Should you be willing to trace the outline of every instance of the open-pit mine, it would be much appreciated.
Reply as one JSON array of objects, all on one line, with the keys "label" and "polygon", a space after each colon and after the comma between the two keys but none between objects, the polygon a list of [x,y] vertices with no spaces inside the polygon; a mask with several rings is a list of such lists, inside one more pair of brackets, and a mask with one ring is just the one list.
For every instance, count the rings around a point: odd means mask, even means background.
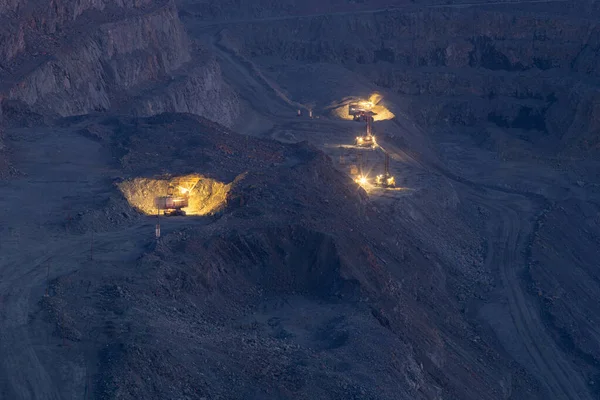
[{"label": "open-pit mine", "polygon": [[600,53],[600,2],[596,0],[442,1],[142,0],[130,1],[0,0],[0,400],[165,399],[560,400],[598,400],[600,396]]}]

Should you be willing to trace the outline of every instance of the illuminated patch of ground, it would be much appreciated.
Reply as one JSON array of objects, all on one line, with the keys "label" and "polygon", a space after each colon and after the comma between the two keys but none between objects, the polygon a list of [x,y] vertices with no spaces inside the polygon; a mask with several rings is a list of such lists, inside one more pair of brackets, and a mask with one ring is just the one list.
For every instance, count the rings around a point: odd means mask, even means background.
[{"label": "illuminated patch of ground", "polygon": [[[368,108],[376,114],[374,117],[374,121],[390,120],[396,116],[382,103],[383,97],[379,94],[374,92],[368,99],[352,98],[351,102],[361,102],[369,107]],[[341,119],[348,120],[352,120],[353,116],[348,114],[349,108],[349,102],[344,102],[343,104],[332,109],[333,115]]]},{"label": "illuminated patch of ground", "polygon": [[167,179],[136,178],[119,183],[118,187],[131,206],[146,215],[156,215],[158,211],[155,202],[157,197],[166,196],[171,185],[175,188],[173,195],[178,196],[188,196],[188,207],[183,209],[187,215],[206,215],[217,211],[225,205],[227,195],[232,184],[226,184],[203,176],[199,174],[192,174],[173,178]]},{"label": "illuminated patch of ground", "polygon": [[368,193],[370,193],[375,187],[371,182],[371,180],[368,175],[364,174],[363,175],[359,175],[353,180]]}]

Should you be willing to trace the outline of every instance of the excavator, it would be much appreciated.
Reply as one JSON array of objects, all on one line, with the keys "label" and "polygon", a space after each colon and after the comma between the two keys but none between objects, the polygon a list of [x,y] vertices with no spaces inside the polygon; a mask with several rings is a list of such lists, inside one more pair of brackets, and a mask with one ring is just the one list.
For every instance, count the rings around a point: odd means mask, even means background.
[{"label": "excavator", "polygon": [[375,148],[376,146],[375,136],[372,133],[372,124],[374,120],[373,116],[377,114],[370,111],[364,113],[364,118],[366,122],[366,131],[364,135],[356,137],[355,143],[359,147],[368,147]]},{"label": "excavator", "polygon": [[175,185],[170,183],[167,192],[167,196],[156,197],[156,206],[159,212],[159,214],[162,209],[165,216],[185,216],[186,212],[182,209],[189,206],[189,196],[194,187],[198,184],[199,180],[196,181],[191,188],[180,186],[178,186],[179,191],[178,195],[174,195],[175,189]]},{"label": "excavator", "polygon": [[369,101],[361,101],[355,102],[349,104],[348,114],[352,116],[354,121],[360,121],[365,119],[365,113],[370,112],[372,107],[373,107],[373,103]]},{"label": "excavator", "polygon": [[163,215],[168,216],[185,216],[187,213],[182,209],[188,207],[189,203],[188,198],[188,192],[184,192],[182,191],[181,195],[177,196],[174,195],[174,189],[175,189],[173,185],[169,185],[167,192],[167,196],[157,197],[156,202],[156,206],[160,214],[160,210],[163,210]]},{"label": "excavator", "polygon": [[395,178],[390,174],[389,169],[389,155],[386,151],[385,155],[384,174],[376,176],[374,184],[378,187],[387,188],[395,188]]},{"label": "excavator", "polygon": [[379,103],[381,102],[383,97],[378,93],[373,93],[368,100],[362,100],[350,102],[348,105],[348,114],[353,117],[353,121],[364,121],[369,114],[369,113],[373,112],[374,113],[370,115],[376,115],[374,112],[374,109],[380,109],[383,107],[379,107]]}]

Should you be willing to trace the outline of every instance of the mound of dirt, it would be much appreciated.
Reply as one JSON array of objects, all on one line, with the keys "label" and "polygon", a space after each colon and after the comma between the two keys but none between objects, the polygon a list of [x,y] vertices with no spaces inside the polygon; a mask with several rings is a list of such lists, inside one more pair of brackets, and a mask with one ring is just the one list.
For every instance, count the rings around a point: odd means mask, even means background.
[{"label": "mound of dirt", "polygon": [[[69,351],[88,356],[86,370],[97,398],[148,399],[178,398],[387,399],[463,398],[494,399],[507,390],[517,393],[532,388],[524,371],[514,367],[478,335],[461,313],[451,284],[446,279],[439,260],[416,246],[406,228],[392,225],[351,179],[333,167],[331,159],[306,143],[285,144],[241,136],[205,120],[189,115],[166,114],[151,118],[78,121],[78,125],[103,125],[112,132],[103,143],[114,149],[124,167],[125,182],[141,182],[168,169],[172,176],[184,176],[191,170],[207,179],[232,183],[225,208],[214,219],[176,218],[163,222],[163,235],[158,242],[153,237],[153,218],[141,216],[126,230],[99,235],[95,242],[93,261],[52,282],[49,298],[33,323],[49,328],[58,339],[73,344],[73,349],[57,348],[53,360]],[[128,242],[140,242],[142,257],[114,255]],[[486,372],[474,375],[473,368]]]}]

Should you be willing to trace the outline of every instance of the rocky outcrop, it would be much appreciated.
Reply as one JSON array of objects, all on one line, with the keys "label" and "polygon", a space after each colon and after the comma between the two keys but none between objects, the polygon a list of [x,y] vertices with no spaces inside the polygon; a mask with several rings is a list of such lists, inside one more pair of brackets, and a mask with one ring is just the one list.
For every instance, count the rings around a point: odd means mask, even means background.
[{"label": "rocky outcrop", "polygon": [[79,18],[87,13],[110,10],[114,12],[118,12],[122,15],[133,10],[140,10],[152,2],[148,0],[85,0],[74,3],[58,0],[54,0],[46,3],[38,0],[1,0],[0,5],[0,17],[3,29],[0,35],[0,54],[5,56],[0,63],[2,66],[26,50],[30,50],[38,45],[41,38],[45,35],[65,36]]},{"label": "rocky outcrop", "polygon": [[257,55],[277,54],[286,59],[296,59],[364,64],[386,61],[398,66],[418,67],[429,66],[464,67],[480,67],[492,70],[513,70],[563,68],[571,68],[586,47],[592,57],[597,57],[598,41],[597,37],[598,27],[594,22],[582,22],[549,17],[517,16],[509,12],[456,9],[448,8],[406,12],[402,11],[383,11],[370,14],[348,14],[316,17],[309,19],[287,19],[268,23],[249,23],[241,26],[240,30],[249,34],[243,36],[245,47]]},{"label": "rocky outcrop", "polygon": [[104,110],[110,107],[110,92],[119,88],[127,88],[158,77],[174,70],[190,59],[187,38],[177,18],[176,10],[171,3],[149,14],[101,26],[97,30],[77,39],[73,46],[64,47],[51,59],[41,65],[9,91],[9,98],[23,101],[36,110],[57,113],[63,116],[81,114],[94,110]]},{"label": "rocky outcrop", "polygon": [[[201,114],[231,127],[239,111],[238,101],[234,92],[222,82],[219,68],[209,54],[203,54],[192,62],[193,53],[186,33],[182,26],[174,2],[154,3],[139,1],[116,1],[100,0],[85,2],[74,7],[57,1],[53,9],[40,9],[27,15],[18,7],[11,13],[22,18],[6,29],[12,41],[3,42],[0,49],[5,61],[0,69],[1,89],[7,99],[26,105],[34,112],[45,115],[71,116],[97,111],[114,110],[120,113],[130,111],[138,115],[148,115],[165,111],[177,111]],[[20,34],[27,24],[34,24],[33,33]],[[37,35],[40,42],[32,45],[28,40]]]},{"label": "rocky outcrop", "polygon": [[[208,0],[200,2],[196,0],[180,0],[179,3],[184,17],[189,16],[198,19],[210,21],[271,18],[326,13],[345,12],[369,9],[380,9],[392,6],[404,6],[411,3],[410,0],[371,0],[367,2],[362,0],[357,1],[337,0],[310,0],[306,1],[288,0],[257,0],[250,2],[242,0]],[[429,0],[423,3],[440,3],[444,0]]]},{"label": "rocky outcrop", "polygon": [[240,104],[237,94],[223,81],[220,67],[213,56],[208,60],[198,60],[190,70],[186,71],[184,75],[172,78],[165,84],[156,86],[152,89],[144,92],[136,97],[132,103],[131,114],[139,116],[148,116],[165,112],[182,112],[201,115],[230,128],[240,113]]}]

